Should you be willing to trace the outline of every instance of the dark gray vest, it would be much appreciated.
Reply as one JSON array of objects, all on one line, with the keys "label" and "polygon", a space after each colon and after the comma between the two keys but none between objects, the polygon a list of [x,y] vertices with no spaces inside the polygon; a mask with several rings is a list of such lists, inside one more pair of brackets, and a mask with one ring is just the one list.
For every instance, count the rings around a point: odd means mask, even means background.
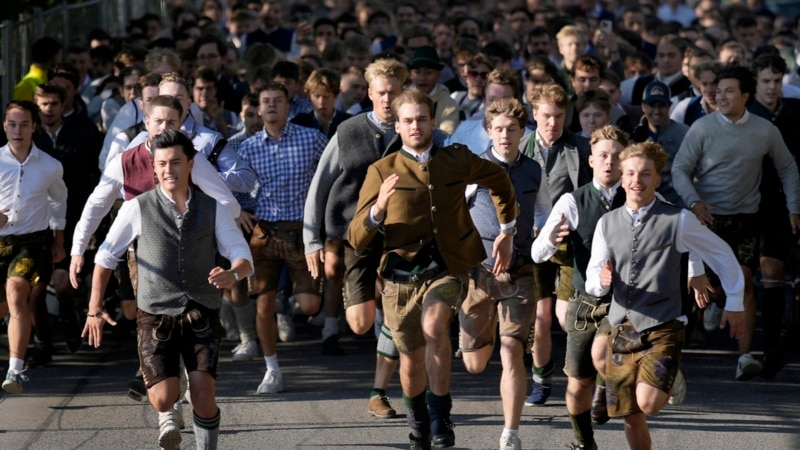
[{"label": "dark gray vest", "polygon": [[574,231],[570,233],[574,255],[574,262],[573,285],[577,290],[585,292],[586,269],[588,265],[591,254],[592,240],[597,223],[604,214],[625,204],[625,191],[619,187],[610,205],[593,183],[589,183],[572,192],[576,203],[578,214],[578,225]]},{"label": "dark gray vest", "polygon": [[[325,235],[330,239],[347,240],[347,228],[354,215],[361,186],[366,176],[367,170],[370,165],[390,152],[400,148],[399,140],[393,139],[396,135],[393,127],[388,131],[379,127],[368,118],[368,114],[361,114],[342,122],[339,126],[335,137],[338,141],[339,151],[339,159],[338,163],[341,173],[331,187],[331,191],[326,204],[325,215]],[[387,149],[388,144],[397,142],[396,148]]]},{"label": "dark gray vest", "polygon": [[613,299],[609,313],[609,322],[613,327],[628,319],[638,332],[677,318],[681,315],[681,288],[679,280],[681,255],[675,247],[681,209],[656,199],[653,206],[643,219],[641,225],[634,227],[632,218],[625,208],[619,208],[607,214],[602,221],[603,230],[614,265],[613,284]]},{"label": "dark gray vest", "polygon": [[217,242],[215,237],[216,201],[197,189],[193,189],[188,212],[182,220],[174,204],[157,187],[136,197],[141,209],[141,234],[138,239],[137,255],[138,261],[138,307],[144,311],[153,314],[179,315],[183,312],[190,299],[210,309],[220,308],[221,292],[208,283],[208,274],[216,265]]},{"label": "dark gray vest", "polygon": [[[514,165],[509,167],[505,162],[501,162],[493,156],[490,150],[480,156],[484,159],[489,160],[502,167],[509,176],[515,191],[520,211],[516,221],[517,234],[514,239],[514,246],[515,250],[511,267],[515,264],[518,255],[524,255],[529,257],[530,250],[533,240],[533,232],[535,204],[541,181],[542,171],[538,163],[522,153]],[[476,192],[469,202],[469,211],[474,224],[480,235],[488,257],[482,262],[493,267],[495,259],[491,258],[494,240],[500,232],[500,227],[495,207],[488,189],[479,185]]]}]

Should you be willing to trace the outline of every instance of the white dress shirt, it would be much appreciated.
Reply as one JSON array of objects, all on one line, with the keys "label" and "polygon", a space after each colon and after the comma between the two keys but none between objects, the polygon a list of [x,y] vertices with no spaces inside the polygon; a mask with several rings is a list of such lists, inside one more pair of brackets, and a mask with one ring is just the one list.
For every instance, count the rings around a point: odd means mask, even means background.
[{"label": "white dress shirt", "polygon": [[[124,202],[103,243],[98,250],[94,262],[108,269],[115,269],[130,244],[141,235],[141,225],[142,221],[140,203],[135,199]],[[241,259],[247,260],[250,264],[251,271],[246,276],[252,275],[253,261],[249,246],[230,214],[218,203],[216,208],[215,225],[215,234],[219,253],[232,262]],[[161,187],[157,186],[173,204],[175,203]],[[187,210],[191,200],[191,196],[186,202]]]},{"label": "white dress shirt", "polygon": [[[714,233],[702,225],[694,215],[687,210],[681,209],[679,218],[675,244],[675,250],[682,253],[690,251],[707,264],[718,275],[727,298],[724,310],[733,311],[743,311],[744,278],[740,267],[733,252],[726,242]],[[605,216],[599,220],[593,236],[591,257],[587,269],[586,292],[600,298],[609,292],[610,288],[601,286],[599,275],[606,261],[611,257],[601,223]],[[641,218],[647,215],[655,200],[649,204],[635,211],[625,205],[625,210],[631,217],[634,222],[634,226],[641,226]],[[690,264],[690,276],[692,276]]]},{"label": "white dress shirt", "polygon": [[63,169],[61,163],[33,145],[28,156],[21,164],[15,157],[7,144],[0,148],[0,210],[8,210],[4,213],[8,218],[7,224],[0,229],[0,236],[19,235],[41,231],[50,228],[54,230],[64,230],[66,223],[66,211],[67,189],[63,179]]},{"label": "white dress shirt", "polygon": [[[123,188],[124,182],[124,175],[121,156],[120,154],[110,161],[103,173],[99,182],[88,199],[74,233],[71,255],[83,255],[91,235],[96,231],[101,221],[110,210]],[[192,182],[196,184],[203,192],[217,200],[234,219],[242,212],[239,204],[217,173],[216,169],[206,159],[202,157],[195,157],[191,175]]]}]

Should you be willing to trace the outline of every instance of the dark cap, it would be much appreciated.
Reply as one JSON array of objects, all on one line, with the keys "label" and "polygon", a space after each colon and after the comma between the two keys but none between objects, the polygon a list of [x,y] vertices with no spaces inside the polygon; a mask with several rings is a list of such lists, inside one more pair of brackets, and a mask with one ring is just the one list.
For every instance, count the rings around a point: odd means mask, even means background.
[{"label": "dark cap", "polygon": [[430,46],[423,46],[416,50],[408,65],[408,69],[425,68],[432,68],[438,70],[440,70],[445,66],[440,63],[438,55],[435,49]]},{"label": "dark cap", "polygon": [[671,104],[671,100],[670,99],[671,95],[669,87],[663,82],[655,80],[651,82],[645,87],[642,102],[646,104],[658,103]]}]

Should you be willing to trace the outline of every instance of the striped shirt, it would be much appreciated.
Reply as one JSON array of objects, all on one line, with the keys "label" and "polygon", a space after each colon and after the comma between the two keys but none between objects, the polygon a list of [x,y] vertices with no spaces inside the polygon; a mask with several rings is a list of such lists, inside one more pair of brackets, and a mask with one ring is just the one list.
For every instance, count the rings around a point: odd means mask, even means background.
[{"label": "striped shirt", "polygon": [[272,221],[302,221],[304,206],[309,186],[321,156],[329,140],[317,130],[287,123],[281,131],[280,140],[273,139],[263,129],[241,144],[240,151],[241,156],[255,170],[259,186],[256,198],[255,214],[259,220]]}]

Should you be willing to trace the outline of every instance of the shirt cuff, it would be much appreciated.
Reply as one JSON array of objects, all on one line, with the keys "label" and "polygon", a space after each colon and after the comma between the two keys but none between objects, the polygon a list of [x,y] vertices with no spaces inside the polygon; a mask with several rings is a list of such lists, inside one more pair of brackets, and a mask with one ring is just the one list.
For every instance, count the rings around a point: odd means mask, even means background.
[{"label": "shirt cuff", "polygon": [[383,220],[378,221],[375,217],[374,214],[374,210],[375,206],[374,205],[370,208],[369,219],[372,226],[376,228],[380,226],[383,221]]},{"label": "shirt cuff", "polygon": [[515,219],[510,222],[505,224],[500,224],[501,231],[502,231],[515,227],[516,223],[516,221]]}]

